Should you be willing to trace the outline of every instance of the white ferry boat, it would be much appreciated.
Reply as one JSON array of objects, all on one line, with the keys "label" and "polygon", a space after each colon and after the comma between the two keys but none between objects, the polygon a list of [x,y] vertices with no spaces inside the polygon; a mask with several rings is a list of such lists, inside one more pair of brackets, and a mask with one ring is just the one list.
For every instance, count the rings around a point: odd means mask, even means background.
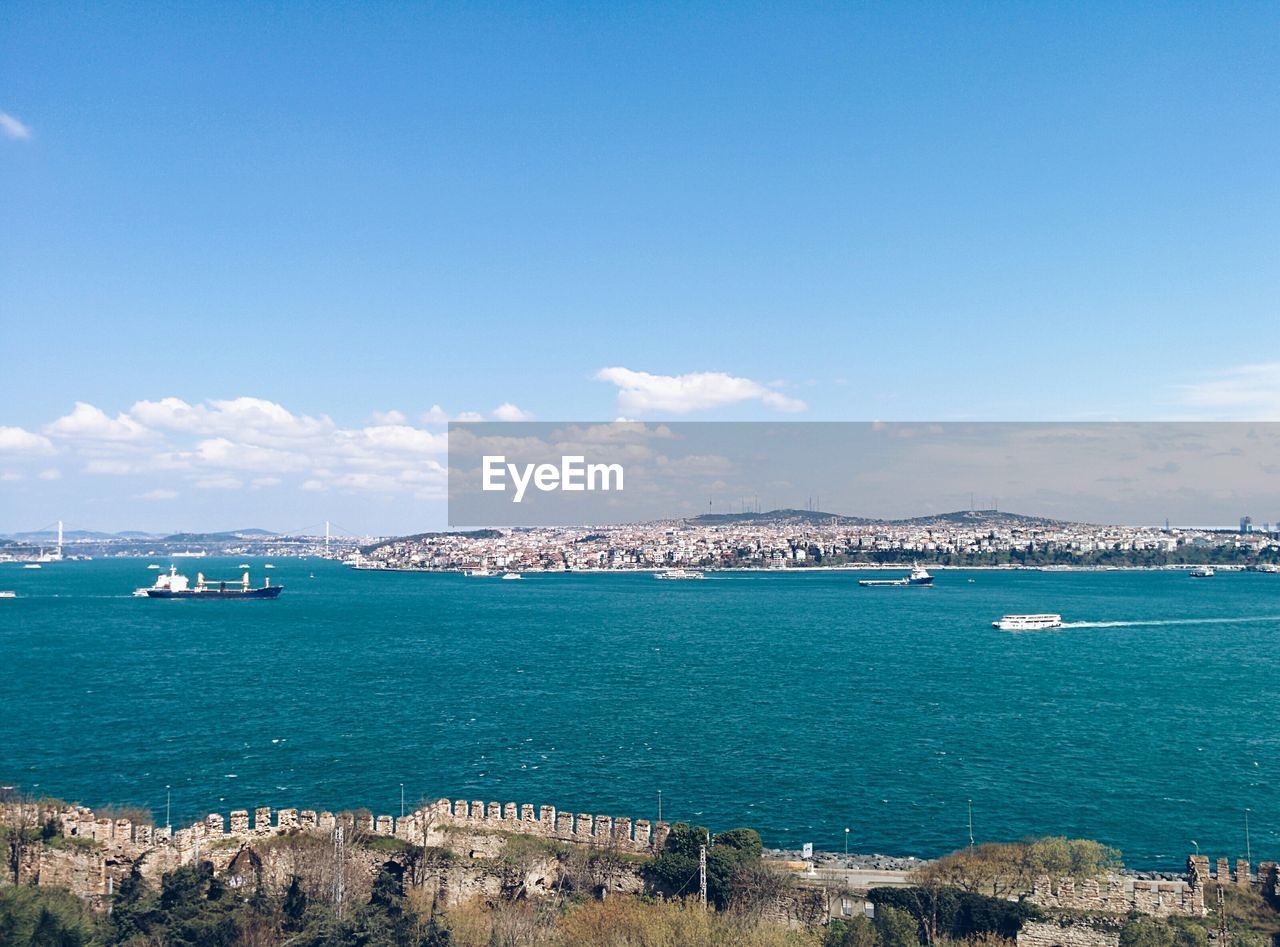
[{"label": "white ferry boat", "polygon": [[4,590],[0,590],[0,599],[9,599],[16,598],[16,592],[12,591]]},{"label": "white ferry boat", "polygon": [[701,580],[706,578],[703,572],[681,569],[669,569],[653,573],[656,579],[673,580]]},{"label": "white ferry boat", "polygon": [[1208,566],[1203,566],[1194,568],[1189,572],[1189,576],[1193,578],[1207,578],[1216,576],[1213,568]]},{"label": "white ferry boat", "polygon": [[157,564],[153,563],[145,567],[149,570],[154,571],[158,571],[161,567]]},{"label": "white ferry boat", "polygon": [[522,579],[521,573],[508,571],[503,573],[501,577],[504,580],[518,580]]},{"label": "white ferry boat", "polygon": [[909,576],[890,580],[869,579],[859,580],[859,586],[873,588],[902,587],[930,587],[933,582],[933,577],[926,569],[917,563],[913,563],[913,567]]},{"label": "white ferry boat", "polygon": [[23,568],[29,570],[38,570],[43,567],[38,563],[28,563],[23,565]]},{"label": "white ferry boat", "polygon": [[999,630],[1015,631],[1026,631],[1043,630],[1062,627],[1062,616],[1058,614],[1045,614],[1006,615],[991,624]]}]

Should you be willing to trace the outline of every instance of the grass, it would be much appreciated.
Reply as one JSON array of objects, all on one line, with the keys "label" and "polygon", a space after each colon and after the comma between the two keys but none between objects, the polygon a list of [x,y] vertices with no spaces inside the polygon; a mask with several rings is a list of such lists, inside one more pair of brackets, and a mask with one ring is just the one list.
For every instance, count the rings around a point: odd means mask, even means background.
[{"label": "grass", "polygon": [[68,851],[92,851],[100,849],[101,845],[92,839],[80,836],[73,836],[56,835],[44,840],[44,844],[50,848]]}]

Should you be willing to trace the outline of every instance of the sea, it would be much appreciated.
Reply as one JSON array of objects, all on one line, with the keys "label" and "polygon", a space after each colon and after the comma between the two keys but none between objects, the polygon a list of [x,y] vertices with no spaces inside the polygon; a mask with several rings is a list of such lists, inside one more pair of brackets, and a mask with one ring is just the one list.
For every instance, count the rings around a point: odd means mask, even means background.
[{"label": "sea", "polygon": [[[1280,859],[1280,575],[1222,572],[1208,580],[1173,572],[938,571],[934,588],[861,589],[851,571],[712,572],[704,581],[662,582],[642,573],[528,574],[520,582],[435,573],[356,571],[326,560],[250,561],[252,577],[287,587],[276,601],[170,601],[133,598],[132,590],[155,580],[144,559],[51,563],[36,571],[0,563],[0,586],[20,596],[0,603],[0,783],[89,805],[142,805],[177,824],[239,807],[367,808],[390,815],[435,797],[523,803],[601,814],[692,821],[714,829],[753,826],[770,846],[844,850],[853,852],[935,856],[967,845],[976,842],[1050,834],[1094,838],[1120,849],[1130,868],[1176,870],[1195,847],[1212,857]],[[1060,612],[1067,626],[1051,632],[1008,633],[990,625],[1003,613]],[[188,576],[239,579],[239,559],[188,559],[175,562]]]}]

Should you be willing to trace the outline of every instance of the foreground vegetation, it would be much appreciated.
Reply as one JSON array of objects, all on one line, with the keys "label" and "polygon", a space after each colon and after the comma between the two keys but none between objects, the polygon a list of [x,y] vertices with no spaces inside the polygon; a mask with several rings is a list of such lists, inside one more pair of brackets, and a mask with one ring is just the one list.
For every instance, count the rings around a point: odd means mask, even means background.
[{"label": "foreground vegetation", "polygon": [[[299,874],[282,892],[260,885],[235,888],[206,862],[166,873],[157,892],[133,875],[117,888],[107,913],[93,913],[69,891],[20,883],[0,887],[0,945],[59,947],[194,945],[216,947],[338,947],[539,947],[961,947],[1011,947],[1022,925],[1046,916],[1024,896],[1042,876],[1092,878],[1120,868],[1119,852],[1091,841],[1054,838],[978,846],[935,860],[916,872],[909,887],[872,890],[873,919],[858,912],[828,923],[826,894],[763,862],[760,838],[753,830],[737,829],[711,836],[704,827],[676,824],[661,855],[638,866],[650,896],[601,895],[600,874],[621,864],[604,853],[545,839],[511,836],[492,865],[504,882],[500,896],[446,907],[436,899],[428,868],[448,865],[456,856],[444,850],[420,849],[395,839],[371,887],[340,911]],[[1113,917],[1103,922],[1120,935],[1120,947],[1208,947],[1219,920],[1213,912],[1206,918]],[[1223,900],[1231,947],[1280,947],[1280,912],[1256,891],[1227,886]],[[324,857],[328,845],[311,836],[282,836],[260,840],[263,852],[297,845],[298,864]],[[554,894],[535,896],[520,881],[549,857],[558,865]],[[707,907],[697,901],[698,856],[707,844]],[[47,825],[23,827],[22,844],[44,844],[54,840]],[[1067,922],[1090,923],[1082,914]]]}]

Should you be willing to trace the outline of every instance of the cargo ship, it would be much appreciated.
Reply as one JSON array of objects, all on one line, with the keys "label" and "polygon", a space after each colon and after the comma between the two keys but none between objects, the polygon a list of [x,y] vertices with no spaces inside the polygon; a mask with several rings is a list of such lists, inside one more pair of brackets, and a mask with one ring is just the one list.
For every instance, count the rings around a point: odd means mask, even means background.
[{"label": "cargo ship", "polygon": [[909,576],[897,579],[887,580],[877,580],[869,579],[859,580],[859,586],[872,588],[909,587],[931,587],[933,582],[933,577],[926,569],[917,563],[913,563],[913,567]]},{"label": "cargo ship", "polygon": [[154,586],[136,589],[134,596],[167,599],[275,599],[284,590],[282,585],[272,586],[269,577],[263,587],[250,588],[249,575],[246,571],[240,581],[207,581],[202,573],[198,573],[195,585],[191,586],[186,576],[178,574],[175,567],[171,566],[169,573],[158,576]]}]

